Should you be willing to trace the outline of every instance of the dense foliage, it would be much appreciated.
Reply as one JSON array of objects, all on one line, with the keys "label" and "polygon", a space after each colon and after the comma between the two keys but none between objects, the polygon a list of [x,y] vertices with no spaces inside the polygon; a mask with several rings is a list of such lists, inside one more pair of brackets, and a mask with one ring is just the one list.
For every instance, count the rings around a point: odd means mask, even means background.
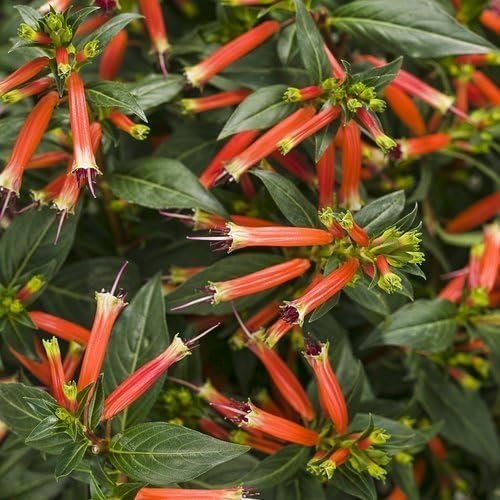
[{"label": "dense foliage", "polygon": [[499,220],[500,89],[496,86],[500,5],[494,0],[153,0],[52,0],[25,5],[1,4],[0,103],[0,499],[243,499],[271,500],[497,498],[500,487],[499,403],[500,369],[500,231]]}]

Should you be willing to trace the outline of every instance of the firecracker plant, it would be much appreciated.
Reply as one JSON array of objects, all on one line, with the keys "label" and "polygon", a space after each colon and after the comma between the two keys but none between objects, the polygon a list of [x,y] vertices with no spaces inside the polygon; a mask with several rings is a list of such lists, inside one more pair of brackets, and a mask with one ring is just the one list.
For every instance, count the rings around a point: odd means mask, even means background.
[{"label": "firecracker plant", "polygon": [[119,499],[292,500],[497,498],[500,487],[500,219],[500,90],[498,86],[500,4],[495,0],[52,0],[20,5],[1,3],[0,102],[0,499]]}]

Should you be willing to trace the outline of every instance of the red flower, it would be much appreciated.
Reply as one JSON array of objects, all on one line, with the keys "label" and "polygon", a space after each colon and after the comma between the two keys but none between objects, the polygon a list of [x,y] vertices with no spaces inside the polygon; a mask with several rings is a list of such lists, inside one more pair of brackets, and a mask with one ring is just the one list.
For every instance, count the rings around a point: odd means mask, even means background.
[{"label": "red flower", "polygon": [[329,49],[325,43],[323,46],[329,62],[332,69],[332,73],[334,77],[338,79],[340,83],[344,82],[346,77],[345,72],[342,66],[337,59],[332,53]]},{"label": "red flower", "polygon": [[350,120],[342,129],[343,134],[342,147],[342,180],[340,188],[340,199],[342,206],[354,210],[358,210],[361,206],[361,199],[359,193],[359,184],[361,172],[361,146],[360,131],[358,126],[354,120]]},{"label": "red flower", "polygon": [[165,63],[165,54],[169,53],[170,47],[168,40],[162,10],[158,0],[139,0],[140,9],[145,18],[145,23],[154,50],[158,56],[160,66],[164,75],[167,75],[167,71]]},{"label": "red flower", "polygon": [[486,222],[500,212],[500,193],[496,192],[485,197],[468,207],[453,218],[445,227],[446,231],[450,233],[459,233],[468,231]]},{"label": "red flower", "polygon": [[65,374],[65,380],[72,380],[82,358],[84,351],[82,345],[77,342],[71,341],[69,344],[68,350],[64,359],[63,364],[64,376]]},{"label": "red flower", "polygon": [[79,25],[76,31],[75,35],[79,37],[83,37],[91,33],[104,24],[110,19],[111,15],[109,14],[104,14],[100,13],[88,18]]},{"label": "red flower", "polygon": [[57,402],[62,406],[68,406],[68,401],[64,393],[63,388],[66,382],[64,371],[61,358],[61,355],[57,339],[54,337],[50,340],[43,340],[44,348],[46,352],[49,364],[51,377],[51,384],[52,392]]},{"label": "red flower", "polygon": [[168,488],[152,488],[144,487],[140,489],[135,497],[136,500],[174,500],[178,499],[193,500],[242,500],[247,498],[245,490],[241,487],[237,487],[222,489],[214,489],[210,490],[194,489]]},{"label": "red flower", "polygon": [[181,100],[181,106],[186,113],[200,113],[215,109],[224,108],[238,104],[244,100],[247,96],[251,94],[251,91],[244,89],[234,90],[217,93],[206,97],[192,98],[186,98]]},{"label": "red flower", "polygon": [[68,162],[73,157],[68,152],[64,151],[48,151],[32,156],[26,167],[26,170],[44,168],[56,166],[60,164]]},{"label": "red flower", "polygon": [[122,65],[124,59],[128,41],[128,35],[126,30],[120,30],[111,40],[104,50],[100,57],[98,75],[101,80],[114,80]]},{"label": "red flower", "polygon": [[41,14],[45,14],[49,13],[51,9],[55,10],[57,12],[64,12],[68,8],[71,3],[71,0],[50,0],[41,5],[38,10]]},{"label": "red flower", "polygon": [[116,296],[118,283],[123,273],[128,262],[124,263],[116,277],[110,292],[103,291],[96,294],[97,307],[87,346],[85,352],[78,382],[78,389],[81,390],[90,384],[96,382],[101,371],[111,331],[119,314],[126,305],[124,299],[124,295],[118,292]]},{"label": "red flower", "polygon": [[500,268],[500,225],[497,223],[493,223],[484,228],[484,251],[481,258],[481,263],[478,286],[489,292],[492,290],[495,284],[496,277]]},{"label": "red flower", "polygon": [[486,9],[482,11],[480,17],[480,21],[484,26],[498,35],[500,34],[500,14],[491,9]]},{"label": "red flower", "polygon": [[34,59],[26,63],[2,80],[0,82],[0,96],[1,96],[20,85],[22,85],[42,71],[48,64],[50,60],[45,55]]},{"label": "red flower", "polygon": [[364,108],[359,108],[356,114],[361,124],[371,136],[379,148],[385,153],[390,152],[393,148],[397,146],[396,142],[384,133],[380,127],[378,120],[371,112]]},{"label": "red flower", "polygon": [[2,95],[2,99],[4,103],[12,104],[17,102],[27,97],[34,96],[40,94],[45,91],[54,83],[54,79],[51,77],[44,77],[29,83],[21,88],[12,90]]},{"label": "red flower", "polygon": [[58,92],[53,91],[45,95],[35,106],[26,119],[19,133],[15,143],[10,157],[0,176],[0,186],[4,192],[5,196],[5,201],[0,216],[2,219],[12,194],[17,195],[20,188],[24,171],[29,161],[41,140],[50,121],[53,111],[59,100]]},{"label": "red flower", "polygon": [[353,278],[357,271],[359,266],[359,261],[355,258],[349,258],[346,262],[326,276],[313,287],[296,300],[285,302],[282,312],[282,317],[286,322],[294,324],[302,324],[305,316],[331,298],[347,284]]},{"label": "red flower", "polygon": [[42,361],[35,361],[9,347],[9,350],[19,363],[44,385],[44,386],[49,387],[51,386],[51,376],[49,364],[47,359],[44,353],[38,353],[39,357]]},{"label": "red flower", "polygon": [[306,259],[296,258],[280,264],[274,265],[241,277],[225,281],[215,282],[210,282],[206,288],[207,295],[171,309],[173,312],[201,302],[210,302],[214,304],[231,301],[241,297],[258,293],[275,287],[302,275],[310,268],[310,261]]},{"label": "red flower", "polygon": [[86,344],[89,340],[90,334],[89,330],[77,324],[64,319],[42,311],[31,311],[28,313],[31,320],[35,325],[39,329],[49,333],[67,341],[75,341],[81,344]]},{"label": "red flower", "polygon": [[79,184],[86,181],[91,192],[95,198],[95,195],[93,186],[97,175],[101,173],[97,166],[93,152],[89,120],[83,81],[77,72],[72,72],[67,81],[71,127],[74,149],[74,159],[72,168],[72,172],[76,177]]},{"label": "red flower", "polygon": [[313,106],[306,106],[293,113],[269,130],[255,141],[252,145],[236,156],[230,162],[225,165],[225,170],[233,180],[239,181],[240,176],[261,160],[272,153],[277,147],[277,143],[289,134],[299,125],[310,118],[315,114],[315,110]]},{"label": "red flower", "polygon": [[335,431],[340,434],[344,433],[347,429],[348,423],[348,414],[346,402],[339,383],[335,374],[331,366],[328,354],[329,347],[329,343],[321,344],[309,339],[306,342],[305,357],[314,372],[317,383],[320,403],[326,413],[335,425]]},{"label": "red flower", "polygon": [[131,119],[121,112],[114,111],[110,113],[108,118],[117,128],[123,131],[131,136],[137,140],[145,140],[150,132],[150,128],[143,124],[138,124],[134,123]]},{"label": "red flower", "polygon": [[186,78],[191,85],[195,87],[202,87],[215,75],[234,62],[240,59],[247,54],[263,43],[280,29],[280,22],[270,20],[262,23],[231,41],[220,48],[203,61],[194,66],[185,69],[185,74]]},{"label": "red flower", "polygon": [[463,297],[463,291],[464,287],[467,277],[467,273],[463,273],[450,280],[450,282],[442,289],[438,295],[438,299],[439,298],[445,299],[455,304],[459,303]]},{"label": "red flower", "polygon": [[398,290],[402,289],[402,282],[400,277],[391,271],[390,266],[385,256],[381,255],[378,255],[375,262],[380,275],[378,282],[378,286],[382,289],[388,293],[392,293]]},{"label": "red flower", "polygon": [[445,148],[449,146],[451,142],[451,139],[449,135],[445,133],[437,133],[414,138],[412,138],[400,141],[398,152],[395,149],[391,155],[394,159],[407,159],[435,152]]},{"label": "red flower", "polygon": [[285,155],[283,155],[277,151],[271,153],[270,157],[278,163],[282,167],[303,182],[313,187],[315,183],[315,178],[314,173],[309,166],[308,161],[298,150],[293,150]]},{"label": "red flower", "polygon": [[265,340],[266,344],[270,347],[274,347],[279,340],[287,333],[293,328],[293,324],[289,322],[284,320],[283,318],[280,318],[268,328],[265,335]]},{"label": "red flower", "polygon": [[35,190],[31,190],[31,194],[35,204],[44,205],[53,200],[59,193],[65,182],[66,174],[62,173],[64,174],[60,174],[47,184],[40,189]]},{"label": "red flower", "polygon": [[335,169],[335,148],[333,140],[332,140],[326,149],[324,153],[316,165],[318,180],[318,186],[319,208],[322,209],[328,207],[332,207],[334,204]]},{"label": "red flower", "polygon": [[289,87],[285,92],[283,97],[285,101],[290,102],[301,102],[314,99],[320,97],[323,93],[322,87],[314,85],[315,86],[310,86],[299,89],[300,88]]},{"label": "red flower", "polygon": [[475,71],[472,75],[472,81],[480,91],[487,99],[492,105],[496,106],[500,106],[500,90],[497,85],[484,74],[480,71]]},{"label": "red flower", "polygon": [[422,116],[418,108],[413,101],[403,90],[392,84],[391,84],[384,88],[384,96],[392,110],[403,123],[416,135],[424,135],[426,132],[426,126]]}]

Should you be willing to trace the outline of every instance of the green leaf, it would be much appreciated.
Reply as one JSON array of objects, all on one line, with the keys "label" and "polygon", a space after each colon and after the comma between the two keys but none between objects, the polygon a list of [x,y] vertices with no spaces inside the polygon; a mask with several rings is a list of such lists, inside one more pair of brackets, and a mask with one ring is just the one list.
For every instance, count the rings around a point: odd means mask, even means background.
[{"label": "green leaf", "polygon": [[34,340],[32,328],[19,321],[14,317],[5,317],[0,323],[0,329],[3,341],[10,347],[16,351],[33,359],[38,359],[38,358],[34,349]]},{"label": "green leaf", "polygon": [[456,318],[456,307],[448,301],[443,299],[428,300],[421,299],[404,306],[387,318],[386,322],[378,327],[368,338],[363,345],[364,348],[379,345],[396,345],[429,352],[441,352],[450,346],[454,339],[457,327]]},{"label": "green leaf", "polygon": [[268,128],[280,121],[290,114],[297,108],[297,104],[287,102],[283,99],[283,95],[287,88],[287,85],[275,85],[261,88],[250,95],[238,106],[230,117],[219,135],[219,140],[241,131]]},{"label": "green leaf", "polygon": [[460,24],[434,1],[430,0],[396,0],[389,2],[385,0],[357,0],[339,7],[334,13],[334,17],[329,20],[336,29],[346,31],[352,35],[363,39],[374,46],[397,52],[417,58],[436,58],[460,54],[467,54],[488,53],[495,49],[489,42]]},{"label": "green leaf", "polygon": [[[104,367],[104,384],[107,395],[113,390],[125,379],[145,363],[163,352],[169,343],[169,335],[165,318],[165,310],[160,277],[156,276],[145,284],[137,293],[127,307],[120,316],[113,330],[113,335],[107,350],[107,355]],[[119,421],[119,428],[123,430],[147,415],[157,398],[163,384],[164,376],[147,391],[139,400],[119,414],[115,419]]]},{"label": "green leaf", "polygon": [[128,429],[124,433],[114,436],[110,443],[109,450],[109,457],[114,466],[132,479],[156,485],[167,485],[173,483],[189,481],[218,465],[234,458],[247,451],[247,447],[221,441],[182,426],[158,422],[137,425]]},{"label": "green leaf", "polygon": [[142,16],[135,13],[127,13],[114,16],[108,21],[91,33],[82,39],[78,44],[78,49],[80,50],[89,42],[95,40],[99,41],[99,48],[101,52],[114,36],[132,21],[136,19],[140,19]]},{"label": "green leaf", "polygon": [[36,9],[27,5],[15,5],[14,7],[18,12],[24,22],[32,27],[36,27],[38,22],[42,16]]},{"label": "green leaf", "polygon": [[164,158],[144,158],[135,162],[130,170],[124,173],[116,173],[109,178],[110,188],[115,195],[129,202],[154,209],[179,208],[177,209],[196,208],[202,209],[211,213],[225,214],[225,210],[213,195],[209,192],[199,183],[198,178],[181,163],[176,160]]},{"label": "green leaf", "polygon": [[378,91],[382,90],[386,86],[396,77],[401,67],[403,61],[403,57],[398,57],[389,63],[383,66],[370,68],[362,72],[353,75],[353,82],[363,82],[365,85],[373,87]]},{"label": "green leaf", "polygon": [[318,225],[317,210],[305,197],[293,183],[279,174],[271,171],[259,170],[252,170],[251,173],[261,179],[269,193],[279,209],[287,219],[288,221],[296,226],[309,227],[314,227]]},{"label": "green leaf", "polygon": [[415,478],[413,468],[411,464],[402,464],[394,461],[391,472],[394,478],[396,483],[401,489],[409,500],[419,500],[420,497],[419,492],[419,488],[415,481]]},{"label": "green leaf", "polygon": [[55,476],[57,480],[68,475],[77,467],[82,460],[90,444],[89,439],[83,438],[77,443],[71,442],[64,448],[59,456],[58,462],[55,471]]},{"label": "green leaf", "polygon": [[275,500],[325,500],[325,492],[322,484],[320,480],[309,475],[302,474],[286,484],[280,484],[276,491]]},{"label": "green leaf", "polygon": [[378,198],[365,206],[358,212],[354,216],[355,221],[372,237],[377,235],[392,225],[397,221],[405,206],[405,196],[404,191],[400,190]]},{"label": "green leaf", "polygon": [[352,286],[346,286],[343,290],[349,298],[364,308],[383,316],[387,316],[391,311],[387,302],[385,294],[378,288],[369,288],[370,282],[365,276],[363,276],[355,282]]},{"label": "green leaf", "polygon": [[86,87],[86,94],[88,101],[99,108],[114,108],[126,113],[133,113],[146,123],[147,118],[136,97],[129,91],[125,85],[119,82],[100,81],[91,84]]},{"label": "green leaf", "polygon": [[104,395],[103,378],[102,373],[98,379],[93,386],[92,394],[88,403],[87,409],[88,421],[88,425],[91,430],[94,430],[100,422],[104,406]]},{"label": "green leaf", "polygon": [[296,14],[297,40],[302,60],[305,68],[310,76],[316,84],[319,84],[325,79],[332,75],[331,67],[323,47],[324,41],[316,25],[302,0],[295,0]]},{"label": "green leaf", "polygon": [[256,467],[247,474],[241,478],[241,483],[246,486],[255,487],[260,489],[272,487],[285,481],[295,475],[298,471],[303,469],[310,457],[310,450],[306,447],[295,445],[289,445],[261,461]]},{"label": "green leaf", "polygon": [[478,392],[463,389],[459,387],[452,381],[444,377],[434,366],[427,364],[425,370],[421,370],[416,389],[416,397],[434,422],[442,421],[446,422],[439,433],[452,443],[467,451],[479,459],[484,461],[492,466],[497,466],[500,462],[500,451],[498,437],[488,409]]},{"label": "green leaf", "polygon": [[356,471],[348,464],[345,464],[336,471],[332,481],[333,489],[332,494],[328,495],[328,498],[332,500],[339,497],[337,491],[339,490],[344,493],[363,500],[377,500],[377,495],[373,479],[365,473],[359,473]]},{"label": "green leaf", "polygon": [[[181,305],[201,297],[203,294],[199,292],[199,289],[206,285],[210,281],[224,281],[245,275],[279,263],[283,262],[283,258],[276,255],[253,253],[248,253],[244,254],[231,255],[209,267],[188,280],[167,296],[166,300],[167,304],[167,309],[171,312],[171,308]],[[214,314],[226,314],[231,312],[231,305],[222,303],[217,305],[205,304],[198,304],[178,311],[184,314],[195,314],[199,315]],[[260,299],[263,294],[259,294],[248,297],[244,297],[235,301],[235,305],[239,308],[244,308]]]},{"label": "green leaf", "polygon": [[11,287],[18,284],[23,286],[24,282],[20,282],[21,277],[29,279],[29,272],[47,264],[47,262],[52,260],[56,263],[51,270],[44,278],[48,282],[63,263],[72,245],[77,223],[77,216],[69,218],[64,225],[57,245],[54,244],[57,230],[55,210],[43,209],[39,211],[32,210],[14,219],[0,240],[0,279],[3,284]]},{"label": "green leaf", "polygon": [[147,77],[142,79],[137,82],[125,84],[127,89],[136,99],[138,104],[142,110],[147,111],[160,105],[170,102],[180,93],[184,86],[184,78],[180,75],[169,73],[167,77],[156,75]]}]

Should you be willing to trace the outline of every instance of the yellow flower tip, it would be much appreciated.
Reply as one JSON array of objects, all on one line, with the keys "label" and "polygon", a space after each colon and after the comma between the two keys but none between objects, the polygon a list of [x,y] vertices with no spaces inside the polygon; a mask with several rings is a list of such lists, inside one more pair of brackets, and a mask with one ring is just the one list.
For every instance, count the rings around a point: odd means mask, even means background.
[{"label": "yellow flower tip", "polygon": [[148,136],[150,132],[150,128],[146,125],[142,124],[135,124],[131,129],[130,135],[135,139],[138,140],[145,140]]}]

